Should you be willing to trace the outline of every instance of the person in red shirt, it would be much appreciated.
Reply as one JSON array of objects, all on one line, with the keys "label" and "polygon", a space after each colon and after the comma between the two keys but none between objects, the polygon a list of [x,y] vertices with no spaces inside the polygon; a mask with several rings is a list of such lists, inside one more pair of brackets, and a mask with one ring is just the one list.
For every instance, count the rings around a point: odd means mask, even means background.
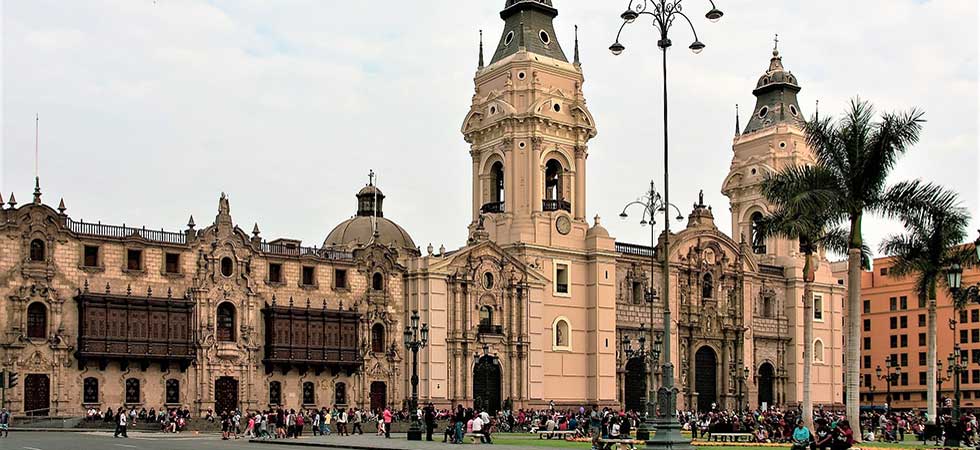
[{"label": "person in red shirt", "polygon": [[390,438],[390,434],[392,419],[392,414],[390,408],[386,407],[383,413],[384,430],[386,438]]}]

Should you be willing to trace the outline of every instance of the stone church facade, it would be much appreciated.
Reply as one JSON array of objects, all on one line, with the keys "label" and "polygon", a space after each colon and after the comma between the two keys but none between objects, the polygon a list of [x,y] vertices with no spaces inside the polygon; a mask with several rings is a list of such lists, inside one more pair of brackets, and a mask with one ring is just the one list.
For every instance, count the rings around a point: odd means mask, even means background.
[{"label": "stone church facade", "polygon": [[812,160],[801,133],[797,79],[783,68],[777,52],[754,92],[758,103],[748,127],[736,131],[731,172],[721,187],[731,202],[733,233],[717,229],[711,207],[696,201],[684,228],[671,236],[671,249],[616,242],[586,207],[588,143],[598,131],[586,103],[577,40],[571,62],[559,44],[553,21],[558,13],[550,0],[507,0],[503,12],[504,29],[487,65],[481,48],[471,105],[461,130],[472,158],[472,200],[468,242],[455,250],[419,249],[406,231],[384,215],[385,196],[372,180],[358,192],[356,214],[335,227],[320,246],[308,247],[293,239],[264,240],[257,225],[248,232],[232,220],[230,199],[222,193],[213,223],[199,228],[191,217],[185,230],[172,232],[73,220],[62,201],[56,209],[43,201],[39,184],[30,203],[18,206],[12,193],[0,216],[0,368],[19,373],[20,385],[7,393],[7,406],[18,413],[77,414],[88,408],[186,406],[195,411],[341,405],[366,408],[401,407],[410,395],[411,358],[401,340],[413,310],[429,328],[428,345],[419,352],[419,397],[443,407],[459,403],[490,409],[594,404],[639,407],[647,389],[661,374],[621,352],[620,341],[662,329],[662,305],[652,292],[662,292],[659,261],[651,274],[651,259],[670,258],[676,370],[682,408],[695,408],[795,404],[801,400],[802,345],[814,345],[813,394],[816,405],[842,402],[842,290],[824,263],[817,275],[814,343],[802,342],[802,262],[792,241],[757,239],[753,223],[768,208],[757,192],[763,174]]}]

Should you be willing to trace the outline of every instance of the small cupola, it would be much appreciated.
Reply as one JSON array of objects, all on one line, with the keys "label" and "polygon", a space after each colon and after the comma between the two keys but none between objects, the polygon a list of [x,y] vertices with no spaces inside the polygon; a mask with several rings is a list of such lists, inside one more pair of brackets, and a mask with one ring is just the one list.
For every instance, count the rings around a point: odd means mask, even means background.
[{"label": "small cupola", "polygon": [[385,197],[381,190],[374,185],[375,174],[372,170],[369,174],[369,183],[356,194],[358,202],[357,216],[383,217],[383,201]]}]

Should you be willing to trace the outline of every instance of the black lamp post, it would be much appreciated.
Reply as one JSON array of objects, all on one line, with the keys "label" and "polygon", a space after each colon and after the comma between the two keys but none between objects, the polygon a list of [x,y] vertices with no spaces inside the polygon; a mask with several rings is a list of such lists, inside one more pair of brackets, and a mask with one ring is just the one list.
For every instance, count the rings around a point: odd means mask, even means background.
[{"label": "black lamp post", "polygon": [[[654,343],[648,351],[646,348],[645,326],[641,325],[638,341],[638,348],[634,349],[630,338],[625,335],[622,337],[621,344],[622,349],[627,361],[631,360],[635,358],[639,358],[643,361],[644,369],[648,376],[648,380],[652,380],[651,372],[660,358],[662,343],[661,337],[655,334]],[[636,440],[648,440],[651,431],[644,421],[637,427],[636,436]],[[641,402],[648,407],[649,403],[644,391]],[[647,390],[652,390],[652,384]]]},{"label": "black lamp post", "polygon": [[747,366],[743,366],[743,370],[739,374],[737,370],[732,370],[732,375],[736,378],[737,386],[737,391],[738,401],[737,408],[739,412],[744,411],[746,407],[744,400],[744,398],[747,392],[747,381],[750,374],[750,370]]},{"label": "black lamp post", "polygon": [[891,386],[898,381],[901,373],[901,368],[897,362],[890,357],[885,357],[885,369],[883,370],[881,366],[877,366],[875,370],[877,379],[886,381],[887,394],[886,395],[887,409],[890,410],[892,401],[891,392]]},{"label": "black lamp post", "polygon": [[[936,368],[936,380],[938,388],[937,410],[940,415],[944,405],[942,393],[942,384],[952,379],[952,366],[947,366],[944,377],[943,365],[941,360],[938,360]],[[954,340],[955,338],[955,332],[954,334]]]},{"label": "black lamp post", "polygon": [[[653,285],[653,271],[657,264],[657,255],[653,250],[656,246],[656,234],[655,229],[656,215],[660,210],[664,211],[666,218],[665,233],[669,237],[669,214],[671,206],[677,213],[676,220],[681,221],[684,217],[677,206],[669,203],[655,190],[655,183],[651,180],[649,190],[639,199],[625,205],[619,217],[624,220],[628,218],[627,210],[634,206],[642,207],[640,226],[650,225],[650,231],[651,249],[650,254],[651,272],[650,289],[644,293],[644,299],[649,304],[651,327],[650,333],[651,343],[659,341],[652,325],[655,319],[655,309],[652,302],[658,297]],[[670,360],[670,329],[671,313],[667,295],[668,290],[669,276],[665,276],[664,283],[664,326],[663,335],[666,341],[665,350],[665,356],[662,369],[665,386],[669,365],[670,369],[671,387],[673,389],[672,378],[672,364]],[[646,410],[644,414],[644,419],[637,428],[637,440],[648,440],[651,431],[652,419],[657,416],[657,405],[652,400],[652,396],[648,396],[645,400]],[[648,389],[652,392],[654,384],[653,371],[648,369]],[[665,274],[669,274],[669,260],[665,255],[662,270]]]},{"label": "black lamp post", "polygon": [[967,365],[965,359],[960,352],[959,344],[954,345],[953,353],[949,354],[948,361],[949,365],[947,369],[951,373],[954,384],[954,394],[951,426],[946,435],[945,446],[956,448],[960,447],[960,432],[961,428],[960,423],[960,407],[961,395],[960,386],[962,373],[967,372]]},{"label": "black lamp post", "polygon": [[[949,327],[953,330],[954,346],[953,354],[949,356],[947,370],[951,372],[954,383],[954,393],[952,417],[952,427],[951,432],[947,432],[947,438],[945,445],[951,447],[959,447],[960,441],[960,406],[961,394],[960,390],[961,374],[967,370],[967,359],[961,354],[956,330],[956,321],[951,319]],[[960,264],[954,263],[946,269],[946,281],[954,299],[954,304],[958,309],[966,302],[980,303],[980,285],[976,284],[963,288],[962,283],[963,268]],[[980,263],[980,237],[974,243],[977,263]]]},{"label": "black lamp post", "polygon": [[406,348],[412,352],[412,375],[411,379],[412,393],[410,408],[410,413],[412,416],[412,422],[408,432],[408,440],[413,441],[422,441],[422,429],[417,412],[418,406],[418,385],[419,381],[418,372],[418,352],[427,345],[428,335],[429,330],[427,324],[419,325],[420,316],[417,310],[412,312],[410,325],[405,327],[404,336],[404,344]]},{"label": "black lamp post", "polygon": [[[682,0],[630,0],[626,11],[621,14],[623,21],[614,43],[609,48],[614,55],[620,55],[626,49],[619,39],[626,25],[634,22],[641,16],[646,16],[652,19],[652,23],[659,33],[658,45],[662,53],[663,95],[664,171],[664,210],[665,219],[664,242],[662,249],[663,271],[664,334],[663,385],[658,389],[656,419],[652,424],[657,431],[653,440],[647,441],[647,447],[686,450],[691,448],[690,440],[681,436],[680,431],[681,426],[677,418],[676,403],[677,392],[674,383],[673,365],[671,359],[670,304],[669,217],[669,171],[667,71],[667,50],[672,44],[667,35],[676,18],[682,18],[689,24],[694,35],[694,42],[688,46],[696,54],[701,52],[706,46],[698,39],[692,22],[682,10]],[[714,23],[722,18],[723,14],[710,0],[711,8],[704,16]]]},{"label": "black lamp post", "polygon": [[870,398],[870,403],[872,411],[874,410],[874,400],[876,388],[874,385],[870,385],[872,386],[869,386]]}]

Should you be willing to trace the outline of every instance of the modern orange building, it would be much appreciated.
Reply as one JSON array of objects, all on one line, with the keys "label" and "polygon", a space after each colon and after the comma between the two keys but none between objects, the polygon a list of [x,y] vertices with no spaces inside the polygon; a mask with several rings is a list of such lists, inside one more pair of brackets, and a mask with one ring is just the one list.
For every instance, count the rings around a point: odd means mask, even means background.
[{"label": "modern orange building", "polygon": [[[897,277],[890,273],[894,258],[876,258],[873,270],[862,273],[862,323],[861,405],[883,406],[887,401],[893,409],[926,409],[927,391],[927,300],[916,295],[914,276]],[[940,402],[945,398],[953,399],[954,383],[947,369],[949,356],[953,350],[954,342],[959,342],[961,351],[969,362],[967,371],[961,374],[961,407],[980,407],[980,306],[972,304],[958,312],[954,309],[949,292],[941,286],[937,293],[937,385]],[[887,369],[886,358],[896,361],[901,370],[891,386],[891,402],[888,397],[887,379],[881,378],[876,370],[880,365],[882,378],[896,371]],[[962,284],[963,288],[980,282],[980,269],[964,269]],[[834,271],[840,279],[846,279],[846,263],[843,272]]]}]

